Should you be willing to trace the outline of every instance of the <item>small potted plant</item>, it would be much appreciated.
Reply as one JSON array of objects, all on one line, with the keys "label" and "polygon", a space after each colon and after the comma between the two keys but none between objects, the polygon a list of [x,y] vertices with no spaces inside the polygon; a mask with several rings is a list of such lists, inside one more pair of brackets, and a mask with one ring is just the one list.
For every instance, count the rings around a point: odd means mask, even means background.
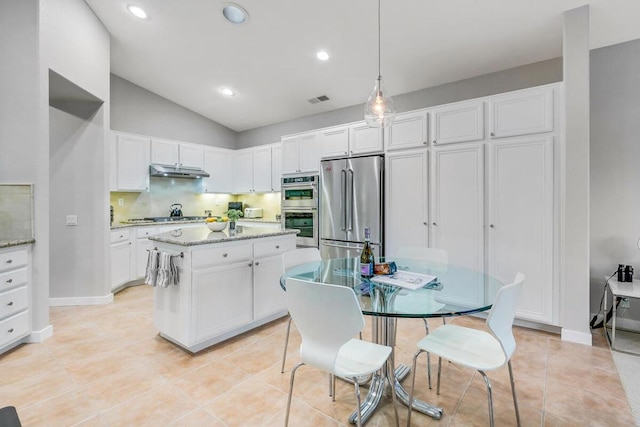
[{"label": "small potted plant", "polygon": [[228,211],[224,213],[228,218],[230,222],[229,226],[231,230],[235,230],[236,221],[241,217],[243,217],[243,213],[241,210],[233,209],[229,209]]}]

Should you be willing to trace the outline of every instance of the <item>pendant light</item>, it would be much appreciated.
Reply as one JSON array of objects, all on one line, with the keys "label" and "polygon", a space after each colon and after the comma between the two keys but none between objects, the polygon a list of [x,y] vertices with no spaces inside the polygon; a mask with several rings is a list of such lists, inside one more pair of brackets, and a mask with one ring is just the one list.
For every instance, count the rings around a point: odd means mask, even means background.
[{"label": "pendant light", "polygon": [[386,95],[382,85],[381,65],[380,19],[381,11],[380,0],[378,0],[378,76],[373,90],[365,105],[364,116],[366,123],[371,127],[386,127],[391,125],[395,117],[396,112],[392,98]]}]

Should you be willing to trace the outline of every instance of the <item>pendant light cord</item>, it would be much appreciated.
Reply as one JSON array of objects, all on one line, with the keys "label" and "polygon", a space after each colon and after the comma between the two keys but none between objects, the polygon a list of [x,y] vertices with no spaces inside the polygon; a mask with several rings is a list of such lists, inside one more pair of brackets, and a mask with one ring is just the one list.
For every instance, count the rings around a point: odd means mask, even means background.
[{"label": "pendant light cord", "polygon": [[381,0],[378,0],[378,66],[379,74],[378,79],[381,79]]}]

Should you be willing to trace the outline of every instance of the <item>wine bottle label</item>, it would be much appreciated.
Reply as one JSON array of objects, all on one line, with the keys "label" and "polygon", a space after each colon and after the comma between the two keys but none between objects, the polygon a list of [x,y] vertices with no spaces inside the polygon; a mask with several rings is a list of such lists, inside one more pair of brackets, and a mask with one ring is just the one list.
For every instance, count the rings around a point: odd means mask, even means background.
[{"label": "wine bottle label", "polygon": [[374,273],[374,268],[372,263],[364,263],[360,265],[360,272],[362,276],[367,277],[372,277]]}]

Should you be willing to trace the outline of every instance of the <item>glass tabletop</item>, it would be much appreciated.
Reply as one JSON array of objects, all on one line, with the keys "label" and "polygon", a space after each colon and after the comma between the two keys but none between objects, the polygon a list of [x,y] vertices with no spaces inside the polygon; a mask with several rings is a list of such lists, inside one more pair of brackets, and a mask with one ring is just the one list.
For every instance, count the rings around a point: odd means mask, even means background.
[{"label": "glass tabletop", "polygon": [[291,277],[323,283],[333,284],[351,287],[355,292],[365,315],[392,317],[421,318],[455,316],[488,310],[494,300],[498,289],[504,285],[501,281],[480,272],[460,266],[440,264],[426,261],[395,258],[379,258],[376,262],[395,262],[399,272],[408,272],[436,276],[435,280],[420,288],[414,289],[379,283],[361,277],[359,271],[359,258],[345,258],[325,260],[299,265],[288,270],[281,278],[280,284],[286,291],[286,278]]}]

